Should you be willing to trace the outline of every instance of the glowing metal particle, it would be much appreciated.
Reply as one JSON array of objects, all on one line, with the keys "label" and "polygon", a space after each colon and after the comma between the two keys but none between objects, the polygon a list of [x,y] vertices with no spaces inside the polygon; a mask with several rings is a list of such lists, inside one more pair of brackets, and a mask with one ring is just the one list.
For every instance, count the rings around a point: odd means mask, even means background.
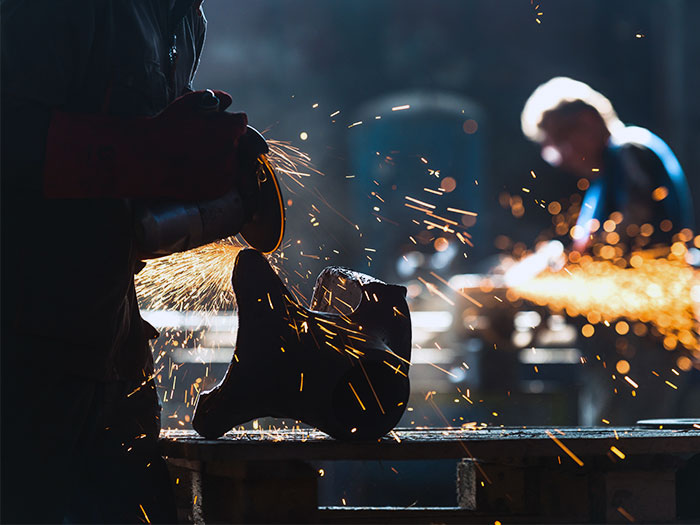
[{"label": "glowing metal particle", "polygon": [[636,521],[634,517],[627,511],[621,506],[617,507],[616,510],[630,522],[634,522]]},{"label": "glowing metal particle", "polygon": [[621,459],[625,459],[626,455],[616,447],[615,446],[611,446],[610,449],[615,455]]},{"label": "glowing metal particle", "polygon": [[478,216],[478,213],[449,207],[447,209],[448,212],[451,212],[469,216]]},{"label": "glowing metal particle", "polygon": [[544,431],[571,459],[581,467],[584,465],[584,462],[579,458],[567,447],[555,436],[548,430]]},{"label": "glowing metal particle", "polygon": [[405,196],[405,199],[415,203],[426,208],[434,209],[437,207],[436,206],[419,200],[409,196]]},{"label": "glowing metal particle", "polygon": [[359,396],[350,382],[347,383],[355,396],[363,411],[366,411],[366,408],[362,402]]},{"label": "glowing metal particle", "polygon": [[636,389],[639,388],[639,385],[633,380],[628,376],[624,376],[624,379],[631,385]]},{"label": "glowing metal particle", "polygon": [[143,514],[146,521],[146,523],[151,523],[149,518],[142,504],[139,504],[139,506]]}]

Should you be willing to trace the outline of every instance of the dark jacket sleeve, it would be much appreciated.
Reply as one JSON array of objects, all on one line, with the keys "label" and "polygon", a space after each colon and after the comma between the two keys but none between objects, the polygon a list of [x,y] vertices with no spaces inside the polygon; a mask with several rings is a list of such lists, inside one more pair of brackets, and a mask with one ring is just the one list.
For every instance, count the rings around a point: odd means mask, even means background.
[{"label": "dark jacket sleeve", "polygon": [[0,30],[2,114],[2,167],[3,189],[16,188],[38,191],[41,186],[40,177],[51,110],[64,106],[73,87],[86,73],[94,36],[96,12],[101,4],[100,0],[4,0],[0,6]]}]

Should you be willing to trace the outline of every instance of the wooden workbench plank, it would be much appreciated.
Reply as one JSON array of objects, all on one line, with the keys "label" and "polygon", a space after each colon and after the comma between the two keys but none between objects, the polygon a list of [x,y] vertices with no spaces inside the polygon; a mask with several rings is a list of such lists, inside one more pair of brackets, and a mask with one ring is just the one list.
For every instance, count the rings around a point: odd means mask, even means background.
[{"label": "wooden workbench plank", "polygon": [[399,429],[378,442],[339,442],[316,430],[233,431],[218,440],[205,440],[192,431],[163,431],[161,442],[163,454],[170,457],[202,461],[273,460],[299,459],[306,460],[406,460],[474,457],[485,460],[509,457],[564,456],[563,451],[550,436],[554,436],[578,456],[605,455],[613,445],[627,455],[672,454],[700,453],[700,430],[621,428],[511,428],[405,430]]}]

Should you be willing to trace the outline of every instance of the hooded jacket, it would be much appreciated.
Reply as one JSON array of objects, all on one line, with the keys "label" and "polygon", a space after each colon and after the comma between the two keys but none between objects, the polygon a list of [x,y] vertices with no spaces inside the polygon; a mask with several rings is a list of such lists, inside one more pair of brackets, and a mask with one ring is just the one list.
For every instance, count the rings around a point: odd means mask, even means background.
[{"label": "hooded jacket", "polygon": [[122,116],[153,116],[190,89],[204,41],[206,22],[198,0],[2,0],[0,6],[2,67],[2,176],[2,357],[4,366],[47,366],[98,379],[138,379],[152,372],[152,357],[146,340],[157,333],[140,319],[134,285],[134,273],[140,268],[133,242],[132,223],[128,203],[121,199],[47,200],[42,197],[42,171],[47,132],[53,110],[81,113],[103,113]]}]

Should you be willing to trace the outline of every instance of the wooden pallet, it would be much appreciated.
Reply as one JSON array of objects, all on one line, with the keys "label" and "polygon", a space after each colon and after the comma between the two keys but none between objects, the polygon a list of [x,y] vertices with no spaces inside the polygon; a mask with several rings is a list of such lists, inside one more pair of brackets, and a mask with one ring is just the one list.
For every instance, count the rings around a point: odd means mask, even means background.
[{"label": "wooden pallet", "polygon": [[[700,497],[700,429],[590,428],[539,428],[522,428],[399,430],[376,442],[338,443],[319,431],[301,430],[258,431],[231,431],[219,440],[204,440],[191,431],[163,431],[162,449],[169,462],[175,482],[181,521],[201,523],[493,523],[497,520],[504,523],[675,522],[681,510],[692,523],[692,512],[682,495],[694,487]],[[317,472],[311,462],[350,460],[431,460],[455,458],[457,495],[455,508],[318,508]]]}]

